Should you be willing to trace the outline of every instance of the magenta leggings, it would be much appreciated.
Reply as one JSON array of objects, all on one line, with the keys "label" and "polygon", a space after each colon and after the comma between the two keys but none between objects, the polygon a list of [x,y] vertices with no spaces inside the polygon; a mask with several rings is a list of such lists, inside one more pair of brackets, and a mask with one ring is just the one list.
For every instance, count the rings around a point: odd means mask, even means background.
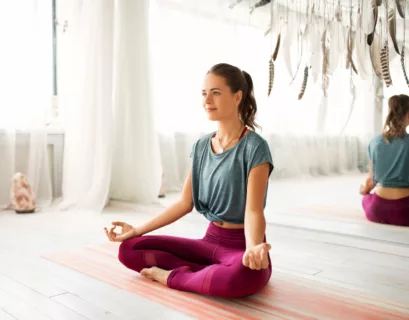
[{"label": "magenta leggings", "polygon": [[169,236],[144,236],[130,239],[123,242],[119,249],[119,260],[129,269],[139,272],[144,268],[155,266],[167,270],[173,270],[169,276],[167,284],[170,288],[213,296],[235,298],[242,297],[256,293],[267,284],[271,276],[271,261],[269,256],[269,269],[253,270],[242,265],[242,259],[245,249],[245,242],[244,229],[230,229],[222,228],[210,223],[203,239],[192,239]]},{"label": "magenta leggings", "polygon": [[375,194],[376,193],[370,194],[364,196],[362,202],[363,207],[367,218],[370,221],[378,223],[395,225],[400,226],[409,226],[409,196],[401,199],[393,200],[384,199]]}]

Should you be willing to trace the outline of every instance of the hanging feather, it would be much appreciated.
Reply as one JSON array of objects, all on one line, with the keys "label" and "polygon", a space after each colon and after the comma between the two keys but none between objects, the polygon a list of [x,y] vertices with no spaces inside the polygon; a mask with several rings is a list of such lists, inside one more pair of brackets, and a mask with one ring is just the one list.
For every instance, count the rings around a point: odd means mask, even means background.
[{"label": "hanging feather", "polygon": [[230,9],[232,9],[244,0],[236,0],[232,2],[229,6]]},{"label": "hanging feather", "polygon": [[330,32],[331,38],[331,43],[330,47],[331,55],[329,58],[328,74],[329,73],[335,72],[339,64],[340,60],[340,56],[345,49],[343,48],[345,43],[344,33],[344,29],[343,24],[337,21],[333,21],[331,24]]},{"label": "hanging feather", "polygon": [[269,78],[268,91],[268,95],[269,97],[273,86],[274,80],[274,61],[271,59],[270,58],[269,65]]},{"label": "hanging feather", "polygon": [[352,54],[351,41],[351,32],[348,32],[347,44],[347,48],[346,63],[346,69],[349,69],[351,60],[350,58]]},{"label": "hanging feather", "polygon": [[405,18],[405,10],[403,9],[403,5],[405,1],[406,0],[396,0],[396,5],[398,12],[401,17],[401,18]]},{"label": "hanging feather", "polygon": [[[293,66],[292,62],[294,58],[293,54],[294,50],[291,50],[294,40],[296,36],[295,34],[296,32],[295,28],[291,28],[289,23],[285,25],[285,31],[283,34],[283,38],[280,45],[281,47],[282,52],[282,56],[284,59],[284,63],[289,76],[292,78],[293,76]],[[288,18],[291,19],[291,17]]]},{"label": "hanging feather", "polygon": [[317,29],[316,25],[312,25],[311,27],[312,27],[309,38],[310,46],[310,56],[309,65],[311,66],[311,70],[312,78],[315,84],[318,79],[320,72],[321,65],[320,60],[320,40],[318,32],[315,30]]},{"label": "hanging feather", "polygon": [[401,62],[402,68],[406,83],[407,83],[407,84],[409,88],[409,81],[406,71],[405,67],[404,52],[404,45],[402,46],[401,55]]},{"label": "hanging feather", "polygon": [[381,51],[381,63],[382,73],[385,83],[386,87],[389,87],[391,84],[392,86],[392,81],[389,68],[389,49],[387,44],[385,44],[385,45]]},{"label": "hanging feather", "polygon": [[367,35],[367,42],[369,46],[371,46],[373,42],[376,28],[378,17],[378,8],[376,0],[371,0],[371,5],[373,21],[373,29],[371,33]]},{"label": "hanging feather", "polygon": [[341,22],[342,18],[342,11],[340,3],[339,2],[335,10],[335,17],[338,22]]},{"label": "hanging feather", "polygon": [[358,74],[358,71],[353,60],[352,55],[351,58],[350,58],[352,70],[357,74]]},{"label": "hanging feather", "polygon": [[315,4],[314,2],[311,9],[310,23],[313,23],[311,22],[315,21],[316,17]]},{"label": "hanging feather", "polygon": [[342,129],[341,130],[341,134],[343,134],[343,133],[347,127],[347,125],[348,125],[352,115],[355,107],[356,93],[356,89],[355,85],[353,81],[352,75],[351,74],[350,83],[350,93],[351,99],[350,110],[346,121]]},{"label": "hanging feather", "polygon": [[359,6],[357,13],[357,23],[356,28],[357,30],[362,29],[362,18],[361,9]]},{"label": "hanging feather", "polygon": [[277,57],[279,51],[281,39],[281,33],[279,33],[278,36],[275,49],[273,54],[272,56],[272,60],[275,61]]},{"label": "hanging feather", "polygon": [[[376,4],[377,6],[381,6],[382,4],[382,0],[376,0]],[[387,1],[388,0],[386,0],[386,1]]]},{"label": "hanging feather", "polygon": [[308,66],[306,66],[304,70],[304,76],[302,85],[301,90],[298,96],[298,100],[301,100],[305,92],[308,78]]},{"label": "hanging feather", "polygon": [[255,4],[254,7],[251,7],[250,12],[251,15],[255,9],[266,5],[270,3],[272,1],[270,0],[261,0]]},{"label": "hanging feather", "polygon": [[300,68],[300,66],[304,52],[303,46],[304,48],[304,42],[307,42],[307,38],[309,34],[309,24],[307,23],[304,30],[300,43],[301,43],[300,48],[300,53],[297,65],[297,68],[295,73],[290,83],[290,85],[292,84],[296,77]]},{"label": "hanging feather", "polygon": [[348,70],[351,65],[352,70],[357,74],[358,74],[358,71],[353,60],[352,54],[353,52],[353,37],[351,37],[352,30],[348,33],[347,48],[347,53],[346,62],[347,60],[346,67]]},{"label": "hanging feather", "polygon": [[260,0],[259,2],[255,4],[255,8],[261,7],[265,5],[266,5],[272,1],[270,0]]},{"label": "hanging feather", "polygon": [[358,64],[359,73],[361,78],[361,79],[365,80],[366,78],[367,73],[366,68],[366,62],[367,60],[365,56],[365,52],[366,43],[363,37],[362,38],[363,32],[363,30],[358,29],[355,36],[355,50],[356,60]]},{"label": "hanging feather", "polygon": [[329,85],[328,64],[329,66],[329,49],[327,45],[327,29],[326,27],[321,38],[322,44],[322,52],[323,56],[322,67],[322,87],[324,94],[325,98],[327,96],[327,92]]},{"label": "hanging feather", "polygon": [[372,65],[373,69],[375,73],[379,79],[382,79],[382,71],[380,63],[380,45],[379,38],[377,35],[374,40],[374,42],[372,46],[368,47],[369,48],[370,58]]},{"label": "hanging feather", "polygon": [[393,43],[395,50],[399,56],[399,54],[400,54],[397,41],[396,34],[396,10],[395,8],[391,8],[388,12],[388,21],[389,33]]}]

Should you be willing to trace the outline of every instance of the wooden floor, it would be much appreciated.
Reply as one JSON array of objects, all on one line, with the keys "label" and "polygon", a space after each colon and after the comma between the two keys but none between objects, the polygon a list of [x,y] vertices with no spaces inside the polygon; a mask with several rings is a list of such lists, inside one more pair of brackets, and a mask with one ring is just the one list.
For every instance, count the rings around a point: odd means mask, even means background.
[{"label": "wooden floor", "polygon": [[[41,258],[42,254],[78,249],[86,245],[94,245],[106,242],[102,228],[114,220],[122,220],[135,224],[147,220],[161,210],[161,206],[138,206],[114,204],[102,214],[83,212],[58,212],[51,209],[31,215],[18,215],[12,212],[0,212],[0,319],[66,319],[70,320],[83,319],[103,320],[132,319],[190,319],[185,315],[154,302],[65,268]],[[403,228],[396,228],[369,224],[359,227],[349,224],[332,224],[333,230],[328,229],[325,219],[303,219],[297,222],[296,215],[290,216],[269,211],[267,237],[272,246],[271,256],[274,270],[296,275],[313,280],[351,289],[409,305],[409,231]],[[207,223],[199,214],[191,214],[176,223],[157,232],[189,237],[198,237],[204,233]],[[348,229],[343,233],[342,228]]]}]

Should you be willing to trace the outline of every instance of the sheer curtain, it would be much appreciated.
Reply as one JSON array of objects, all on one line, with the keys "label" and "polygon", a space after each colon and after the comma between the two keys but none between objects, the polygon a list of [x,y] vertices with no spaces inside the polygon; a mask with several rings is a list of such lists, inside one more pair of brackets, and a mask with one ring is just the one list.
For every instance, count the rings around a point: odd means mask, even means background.
[{"label": "sheer curtain", "polygon": [[[305,30],[305,16],[290,12],[286,23],[276,17],[272,32],[265,37],[265,28],[269,23],[268,6],[250,15],[245,3],[232,10],[228,10],[228,1],[215,0],[190,2],[186,1],[156,0],[151,12],[154,86],[154,104],[160,135],[162,158],[168,189],[178,190],[189,168],[189,154],[192,143],[202,134],[215,129],[215,124],[208,122],[201,106],[201,88],[204,75],[211,66],[220,62],[227,62],[249,72],[253,79],[258,107],[258,122],[262,127],[261,133],[269,142],[276,165],[273,177],[277,178],[296,177],[357,171],[367,160],[364,150],[367,138],[373,133],[374,92],[371,74],[364,80],[344,68],[345,60],[342,54],[332,66],[335,71],[331,74],[327,98],[323,98],[319,68],[309,74],[306,91],[302,100],[298,100],[303,78],[304,68],[309,60],[309,47],[304,46],[303,58],[299,61],[301,46],[297,39],[297,30]],[[274,49],[279,31],[281,34],[281,45],[275,65],[275,77],[272,93],[267,97],[269,71],[268,62]],[[317,28],[316,33],[319,60],[321,47],[320,42],[322,28]],[[351,91],[354,87],[355,101],[351,110]],[[290,59],[284,59],[289,52]],[[283,14],[286,9],[279,9]],[[318,60],[318,66],[323,62]]]},{"label": "sheer curtain", "polygon": [[65,33],[59,35],[58,65],[59,69],[59,100],[65,133],[63,179],[63,202],[60,207],[64,209],[77,209],[102,210],[107,200],[111,176],[113,123],[112,94],[113,64],[113,2],[109,0],[97,1],[89,1],[72,0],[60,2],[58,13],[60,21],[68,20],[68,27]]},{"label": "sheer curtain", "polygon": [[60,85],[59,90],[62,117],[64,121],[65,139],[63,190],[63,201],[59,207],[63,209],[101,211],[110,199],[148,203],[156,201],[160,187],[161,173],[159,145],[155,135],[155,129],[150,106],[149,58],[148,49],[148,0],[92,0],[88,1],[74,0],[60,1],[60,21],[68,20],[68,30],[60,36],[59,47]]},{"label": "sheer curtain", "polygon": [[49,205],[52,199],[52,190],[47,145],[46,124],[51,107],[52,87],[52,31],[51,0],[38,1],[34,0],[23,0],[19,1],[1,1],[0,6],[0,36],[3,50],[0,55],[0,85],[2,89],[0,99],[0,210],[8,207],[10,203],[10,195],[11,179],[14,173],[19,171],[27,175],[37,199],[37,206],[41,208]]}]

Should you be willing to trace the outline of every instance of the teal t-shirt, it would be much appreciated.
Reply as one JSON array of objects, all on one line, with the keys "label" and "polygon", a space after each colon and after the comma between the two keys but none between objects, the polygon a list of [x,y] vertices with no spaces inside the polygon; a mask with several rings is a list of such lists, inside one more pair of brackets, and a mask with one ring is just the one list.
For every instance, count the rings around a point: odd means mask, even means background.
[{"label": "teal t-shirt", "polygon": [[390,143],[387,143],[381,134],[370,141],[368,148],[369,157],[372,163],[373,173],[373,180],[384,187],[395,188],[409,188],[409,135],[407,135],[402,138],[390,138]]},{"label": "teal t-shirt", "polygon": [[[268,144],[262,137],[253,131],[250,131],[247,135],[243,136],[233,147],[220,154],[215,154],[212,149],[211,142],[214,133],[208,134],[199,139],[194,145],[191,153],[192,161],[192,186],[193,198],[195,209],[206,217],[209,221],[221,221],[238,224],[244,223],[248,178],[250,170],[255,167],[266,162],[270,164],[270,175],[274,168],[272,158]],[[264,200],[264,207],[266,203],[267,191]]]}]

